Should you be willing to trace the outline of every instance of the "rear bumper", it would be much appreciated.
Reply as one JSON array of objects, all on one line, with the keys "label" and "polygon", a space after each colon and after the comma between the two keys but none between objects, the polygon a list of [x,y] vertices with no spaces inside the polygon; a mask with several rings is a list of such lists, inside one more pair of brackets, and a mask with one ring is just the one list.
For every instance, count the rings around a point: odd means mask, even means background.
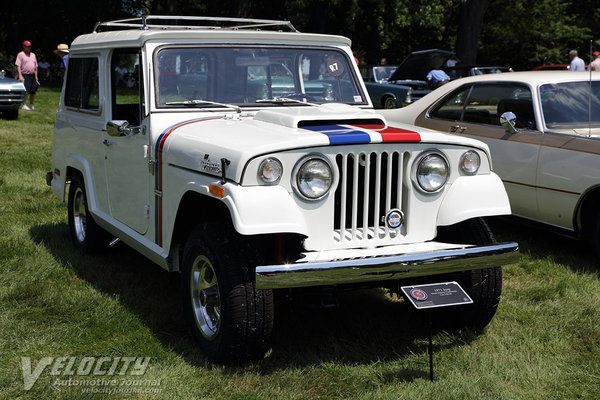
[{"label": "rear bumper", "polygon": [[318,286],[325,286],[394,280],[495,267],[513,263],[518,261],[518,244],[513,242],[484,246],[463,247],[458,249],[442,250],[423,253],[333,261],[261,266],[256,267],[256,289],[273,289]]}]

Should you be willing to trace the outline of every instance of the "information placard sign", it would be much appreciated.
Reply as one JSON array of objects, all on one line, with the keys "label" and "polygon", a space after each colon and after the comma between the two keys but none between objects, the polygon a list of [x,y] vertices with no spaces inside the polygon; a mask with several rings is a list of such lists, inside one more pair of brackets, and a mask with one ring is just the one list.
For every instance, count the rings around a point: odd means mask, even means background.
[{"label": "information placard sign", "polygon": [[415,308],[420,309],[434,308],[467,304],[471,304],[474,302],[457,282],[449,282],[411,286],[404,286],[400,288]]}]

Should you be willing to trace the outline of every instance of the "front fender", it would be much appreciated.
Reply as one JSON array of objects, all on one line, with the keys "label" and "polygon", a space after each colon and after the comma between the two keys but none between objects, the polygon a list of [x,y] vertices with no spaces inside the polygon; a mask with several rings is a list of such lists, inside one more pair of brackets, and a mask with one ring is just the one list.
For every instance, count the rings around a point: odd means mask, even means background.
[{"label": "front fender", "polygon": [[500,178],[494,173],[472,176],[462,176],[456,179],[445,195],[438,212],[437,221],[437,226],[445,226],[454,224],[471,218],[502,215],[507,215],[511,214],[511,210],[509,200],[503,184]]},{"label": "front fender", "polygon": [[305,220],[292,196],[282,186],[253,186],[245,187],[227,183],[225,187],[227,195],[222,199],[230,210],[233,223],[236,230],[241,234],[248,235],[274,233],[295,233],[307,235],[308,231]]}]

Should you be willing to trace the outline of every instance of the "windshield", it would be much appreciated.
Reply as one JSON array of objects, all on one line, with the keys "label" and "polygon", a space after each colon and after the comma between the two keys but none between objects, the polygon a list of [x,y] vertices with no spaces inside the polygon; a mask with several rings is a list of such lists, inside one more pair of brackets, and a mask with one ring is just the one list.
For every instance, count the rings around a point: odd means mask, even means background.
[{"label": "windshield", "polygon": [[[184,104],[206,107],[219,107],[209,102],[214,102],[247,106],[268,105],[279,106],[286,104],[341,102],[351,104],[366,104],[346,54],[334,49],[326,49],[247,47],[230,47],[164,48],[157,53],[156,73],[157,79],[157,107],[180,107]],[[281,99],[290,99],[289,103]]]},{"label": "windshield", "polygon": [[590,81],[580,81],[578,82],[567,82],[563,83],[547,84],[540,86],[540,93],[543,117],[548,128],[567,128],[587,127],[590,122],[593,127],[600,127],[600,81],[592,81],[590,86]]}]

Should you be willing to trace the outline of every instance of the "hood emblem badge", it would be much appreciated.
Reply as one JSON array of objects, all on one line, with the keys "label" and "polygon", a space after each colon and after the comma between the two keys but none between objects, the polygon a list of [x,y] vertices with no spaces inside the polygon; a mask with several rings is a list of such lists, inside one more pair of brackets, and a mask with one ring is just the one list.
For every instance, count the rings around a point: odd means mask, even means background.
[{"label": "hood emblem badge", "polygon": [[387,227],[392,230],[396,230],[400,228],[404,225],[404,214],[401,210],[397,209],[391,209],[387,213],[383,219]]}]

